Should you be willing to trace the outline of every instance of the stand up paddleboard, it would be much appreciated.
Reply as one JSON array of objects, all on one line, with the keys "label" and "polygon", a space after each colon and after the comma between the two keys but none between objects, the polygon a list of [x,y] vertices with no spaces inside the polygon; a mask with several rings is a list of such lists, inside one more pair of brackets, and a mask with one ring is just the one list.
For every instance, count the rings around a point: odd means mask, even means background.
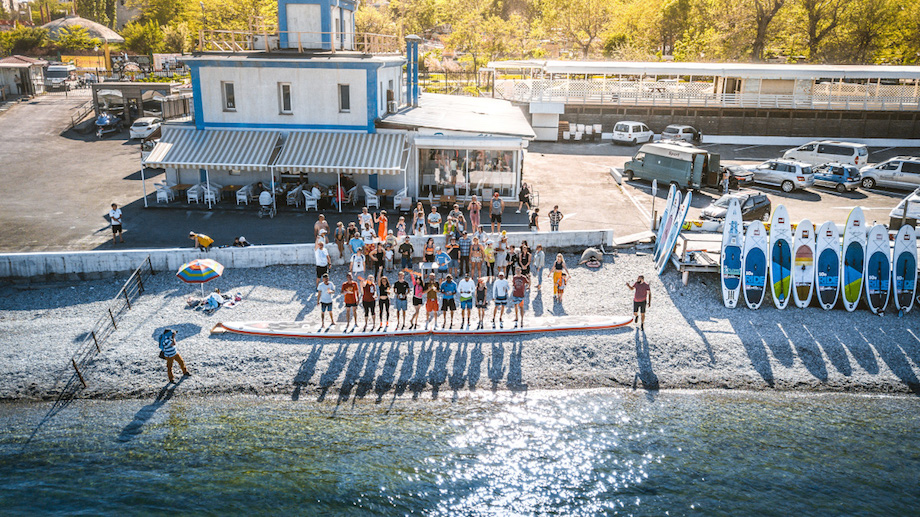
[{"label": "stand up paddleboard", "polygon": [[742,289],[746,304],[751,309],[758,309],[764,299],[766,291],[767,267],[767,247],[766,228],[760,220],[749,223],[745,236],[742,256],[743,268]]},{"label": "stand up paddleboard", "polygon": [[854,311],[858,305],[863,289],[862,285],[864,272],[866,237],[866,222],[861,207],[856,207],[851,210],[844,230],[841,269],[842,299],[845,309],[850,312]]},{"label": "stand up paddleboard", "polygon": [[676,185],[672,184],[670,188],[667,205],[662,218],[661,223],[656,240],[656,245],[653,257],[656,265],[664,247],[664,245],[671,231],[681,203],[681,194]]},{"label": "stand up paddleboard", "polygon": [[813,294],[815,278],[814,260],[816,243],[813,224],[807,219],[800,222],[795,230],[793,245],[794,252],[793,275],[793,297],[796,307],[805,308],[810,304]]},{"label": "stand up paddleboard", "polygon": [[900,315],[911,310],[916,292],[917,268],[917,254],[916,233],[914,227],[905,224],[900,229],[895,239],[894,251],[893,255],[894,301]]},{"label": "stand up paddleboard", "polygon": [[658,274],[661,275],[666,268],[677,240],[679,236],[691,203],[692,196],[692,192],[687,192],[674,220],[669,234],[662,250],[659,256],[657,264]]},{"label": "stand up paddleboard", "polygon": [[485,329],[424,329],[380,331],[373,330],[368,332],[318,329],[314,323],[274,321],[227,322],[218,323],[210,332],[215,333],[231,332],[248,335],[289,338],[330,339],[342,340],[348,339],[388,338],[435,335],[435,336],[492,335],[503,335],[560,332],[608,330],[629,325],[634,319],[630,316],[563,316],[559,317],[537,317],[527,320],[526,326],[513,328],[513,321],[506,321],[505,328],[491,328],[491,323]]},{"label": "stand up paddleboard", "polygon": [[792,268],[792,232],[787,209],[783,205],[779,205],[772,215],[770,233],[770,243],[768,261],[769,262],[771,293],[775,307],[783,310],[788,304],[791,296],[792,286],[791,272]]},{"label": "stand up paddleboard", "polygon": [[817,241],[816,246],[817,265],[815,269],[817,297],[822,308],[826,310],[832,309],[837,301],[839,291],[840,279],[840,238],[836,224],[828,221],[819,228],[816,234]]},{"label": "stand up paddleboard", "polygon": [[728,308],[734,308],[737,304],[740,294],[742,266],[743,229],[740,205],[737,199],[731,198],[723,227],[721,259],[720,266],[723,304]]},{"label": "stand up paddleboard", "polygon": [[871,311],[875,314],[883,315],[887,307],[890,294],[890,280],[891,276],[890,261],[891,248],[889,241],[887,228],[883,225],[877,224],[870,229],[867,236],[866,256],[864,278],[866,301]]}]

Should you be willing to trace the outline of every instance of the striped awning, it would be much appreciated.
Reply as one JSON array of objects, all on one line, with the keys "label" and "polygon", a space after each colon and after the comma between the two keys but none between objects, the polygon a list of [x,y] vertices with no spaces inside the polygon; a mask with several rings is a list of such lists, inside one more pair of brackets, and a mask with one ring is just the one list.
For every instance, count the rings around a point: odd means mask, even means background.
[{"label": "striped awning", "polygon": [[406,143],[405,134],[332,133],[312,132],[293,132],[287,139],[279,156],[274,165],[275,170],[297,172],[373,174],[402,174],[405,161]]},{"label": "striped awning", "polygon": [[255,171],[269,169],[272,156],[280,137],[280,133],[276,131],[199,130],[188,128],[179,128],[163,126],[162,136],[144,163],[146,167],[199,168],[213,170],[232,170]]}]

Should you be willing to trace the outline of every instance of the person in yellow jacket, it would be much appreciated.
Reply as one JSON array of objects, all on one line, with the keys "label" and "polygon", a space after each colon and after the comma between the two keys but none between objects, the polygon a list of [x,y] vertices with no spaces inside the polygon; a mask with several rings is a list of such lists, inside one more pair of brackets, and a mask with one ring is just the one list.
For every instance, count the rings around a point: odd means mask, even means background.
[{"label": "person in yellow jacket", "polygon": [[214,241],[213,239],[206,235],[201,233],[196,233],[191,230],[188,237],[194,241],[194,247],[195,247],[203,251],[209,251]]}]

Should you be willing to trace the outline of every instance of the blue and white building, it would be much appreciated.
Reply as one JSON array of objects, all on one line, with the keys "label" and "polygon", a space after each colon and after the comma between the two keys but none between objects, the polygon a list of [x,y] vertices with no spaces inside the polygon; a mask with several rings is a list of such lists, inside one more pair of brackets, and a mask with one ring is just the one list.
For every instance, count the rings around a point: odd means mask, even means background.
[{"label": "blue and white building", "polygon": [[348,0],[278,0],[278,33],[210,31],[201,39],[198,52],[184,60],[191,70],[194,105],[194,124],[164,126],[162,138],[145,161],[145,166],[166,168],[169,182],[191,184],[208,181],[225,185],[307,180],[332,186],[346,173],[358,184],[377,189],[406,190],[411,198],[438,196],[451,191],[460,198],[495,190],[512,199],[520,188],[524,149],[535,134],[520,109],[503,100],[418,93],[418,38],[410,35],[404,45],[394,37],[354,33],[355,2]]}]

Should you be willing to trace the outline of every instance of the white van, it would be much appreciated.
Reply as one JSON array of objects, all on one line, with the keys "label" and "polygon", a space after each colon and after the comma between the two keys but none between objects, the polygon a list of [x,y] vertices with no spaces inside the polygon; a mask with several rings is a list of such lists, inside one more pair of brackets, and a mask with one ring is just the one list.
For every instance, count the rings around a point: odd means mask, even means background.
[{"label": "white van", "polygon": [[46,90],[50,91],[57,90],[69,91],[78,84],[76,76],[76,68],[74,65],[59,64],[48,66],[45,70],[45,74],[44,83]]},{"label": "white van", "polygon": [[858,166],[867,165],[868,147],[863,144],[834,141],[815,141],[793,149],[788,150],[784,153],[783,158],[815,165],[819,165],[832,162]]},{"label": "white van", "polygon": [[654,137],[654,133],[643,123],[632,121],[620,121],[615,124],[612,139],[613,143],[628,143],[634,145],[638,143],[649,143],[653,141]]},{"label": "white van", "polygon": [[920,157],[906,157],[898,156],[870,167],[866,166],[860,170],[861,182],[862,187],[869,189],[879,186],[913,190],[920,187]]}]

